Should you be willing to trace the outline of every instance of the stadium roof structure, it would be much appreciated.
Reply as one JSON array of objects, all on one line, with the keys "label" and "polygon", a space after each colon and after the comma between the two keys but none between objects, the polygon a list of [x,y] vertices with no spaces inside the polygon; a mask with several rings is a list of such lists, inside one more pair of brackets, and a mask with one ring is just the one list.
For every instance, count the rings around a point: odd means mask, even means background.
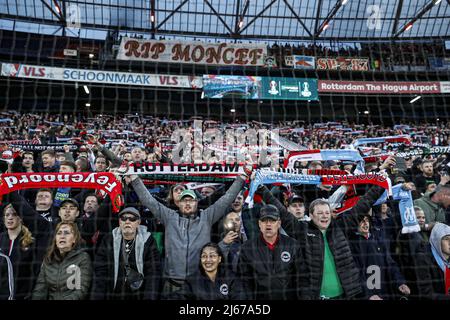
[{"label": "stadium roof structure", "polygon": [[305,1],[293,0],[97,0],[0,0],[0,29],[37,33],[73,36],[85,38],[104,39],[110,30],[152,38],[206,38],[220,40],[282,42],[315,41],[355,41],[428,39],[433,38],[450,39],[450,0],[311,0]]}]

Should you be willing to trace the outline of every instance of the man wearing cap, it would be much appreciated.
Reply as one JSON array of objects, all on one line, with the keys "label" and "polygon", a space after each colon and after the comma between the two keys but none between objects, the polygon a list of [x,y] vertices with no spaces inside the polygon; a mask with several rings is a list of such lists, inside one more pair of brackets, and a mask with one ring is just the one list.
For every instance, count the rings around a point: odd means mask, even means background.
[{"label": "man wearing cap", "polygon": [[[342,214],[336,219],[332,219],[330,205],[326,199],[317,199],[311,202],[309,209],[310,222],[300,221],[291,214],[287,214],[287,210],[281,210],[281,225],[288,235],[298,240],[303,259],[300,263],[298,281],[299,297],[306,300],[329,299],[350,299],[360,297],[362,293],[362,288],[360,284],[359,273],[354,261],[346,235],[353,229],[357,227],[359,213],[367,213],[384,191],[382,187],[374,186],[360,199],[357,205],[348,212]],[[268,203],[276,204],[274,197],[268,189],[264,186],[264,200]],[[282,204],[278,204],[279,209],[283,209]]]},{"label": "man wearing cap", "polygon": [[297,241],[280,233],[281,223],[279,210],[273,205],[268,204],[261,208],[259,220],[260,236],[244,243],[241,248],[238,265],[238,275],[242,280],[245,290],[251,295],[252,299],[279,300],[296,299],[296,290],[297,261],[300,253]]},{"label": "man wearing cap", "polygon": [[297,195],[292,195],[288,200],[288,204],[287,211],[294,216],[297,220],[302,221],[309,221],[311,220],[308,215],[305,214],[305,207],[303,198]]},{"label": "man wearing cap", "polygon": [[288,198],[288,204],[287,209],[272,193],[266,186],[262,185],[259,190],[262,192],[263,199],[265,203],[274,205],[279,210],[282,221],[288,220],[292,217],[299,221],[303,221],[307,222],[311,220],[309,216],[305,214],[305,208],[304,201],[302,197],[295,194]]},{"label": "man wearing cap", "polygon": [[94,264],[94,277],[92,293],[92,299],[97,300],[114,300],[118,299],[133,300],[156,300],[158,297],[161,269],[160,258],[155,241],[146,227],[140,225],[141,219],[140,212],[135,208],[129,207],[122,210],[119,214],[119,226],[103,238],[96,254],[96,258]]},{"label": "man wearing cap", "polygon": [[238,176],[235,181],[226,193],[211,206],[200,212],[198,209],[198,201],[196,193],[191,190],[184,190],[180,196],[179,210],[175,211],[163,205],[154,198],[147,189],[140,178],[134,174],[130,176],[132,186],[144,206],[150,209],[154,216],[162,222],[165,227],[165,240],[164,244],[165,250],[164,280],[163,294],[169,294],[179,290],[187,277],[195,273],[198,269],[198,263],[202,246],[211,241],[211,226],[227,213],[227,209],[231,204],[243,186],[245,181],[246,175]]},{"label": "man wearing cap", "polygon": [[64,200],[61,203],[58,214],[62,222],[75,222],[80,213],[78,201],[73,198],[68,198]]}]

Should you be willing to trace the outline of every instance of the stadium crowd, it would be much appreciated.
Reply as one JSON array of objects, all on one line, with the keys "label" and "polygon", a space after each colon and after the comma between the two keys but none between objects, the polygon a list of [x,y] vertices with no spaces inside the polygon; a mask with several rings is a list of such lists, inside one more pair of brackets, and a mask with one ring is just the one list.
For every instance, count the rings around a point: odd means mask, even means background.
[{"label": "stadium crowd", "polygon": [[[269,52],[277,58],[279,65],[284,65],[284,56],[299,55],[312,56],[318,58],[350,57],[357,58],[369,58],[372,63],[372,68],[387,70],[393,70],[394,66],[421,66],[430,68],[428,57],[435,57],[441,58],[448,57],[448,53],[445,48],[442,42],[435,42],[413,43],[409,42],[391,43],[378,42],[372,43],[350,44],[346,46],[335,47],[319,44],[274,44],[269,48]],[[379,66],[375,67],[374,61],[379,61]]]},{"label": "stadium crowd", "polygon": [[[132,114],[119,116],[99,115],[94,116],[10,113],[2,113],[0,128],[1,171],[8,174],[24,173],[19,183],[40,173],[110,172],[121,182],[124,205],[115,213],[116,201],[100,188],[92,189],[57,186],[53,188],[22,189],[2,194],[0,241],[0,299],[73,300],[160,299],[219,300],[266,299],[345,300],[450,299],[450,184],[448,152],[399,155],[403,152],[449,145],[450,124],[404,124],[391,127],[337,123],[308,124],[298,121],[270,124],[253,121],[248,123],[226,123],[210,120],[200,122],[196,119],[176,121]],[[365,156],[364,170],[387,178],[404,193],[411,192],[417,231],[404,233],[405,225],[399,201],[390,196],[381,201],[386,190],[378,185],[339,186],[284,183],[276,181],[258,186],[251,207],[245,201],[258,177],[258,167],[266,166],[247,156],[242,170],[232,178],[213,183],[188,180],[152,179],[150,175],[122,174],[131,167],[143,162],[174,164],[178,141],[171,136],[177,130],[208,132],[217,128],[242,130],[257,129],[277,129],[280,148],[270,148],[275,170],[281,168],[293,145],[300,150],[329,149],[349,149],[357,139],[403,135],[411,140],[379,141],[371,145],[353,148]],[[359,166],[352,160],[316,160],[299,162],[297,169],[324,170],[339,175],[356,174]],[[205,138],[196,143],[185,142],[190,153],[214,150],[196,164],[220,162],[222,149]],[[1,187],[10,187],[12,180],[2,175]],[[355,200],[344,209],[339,210],[345,200]],[[238,150],[245,150],[247,142],[243,140]]]}]

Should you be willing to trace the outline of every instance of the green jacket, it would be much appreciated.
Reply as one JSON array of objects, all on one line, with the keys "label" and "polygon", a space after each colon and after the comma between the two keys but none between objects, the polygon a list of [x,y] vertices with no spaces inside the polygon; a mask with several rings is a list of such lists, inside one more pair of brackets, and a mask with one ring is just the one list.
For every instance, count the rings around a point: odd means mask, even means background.
[{"label": "green jacket", "polygon": [[92,277],[92,264],[89,256],[83,249],[74,249],[67,254],[62,262],[54,262],[48,265],[44,260],[35,287],[32,294],[32,300],[82,300],[87,298],[89,293]]},{"label": "green jacket", "polygon": [[426,220],[426,223],[435,222],[441,222],[445,223],[445,209],[441,206],[438,204],[431,201],[431,197],[434,193],[426,193],[425,195],[420,198],[415,200],[414,202],[414,206],[417,206],[421,208],[424,212]]}]

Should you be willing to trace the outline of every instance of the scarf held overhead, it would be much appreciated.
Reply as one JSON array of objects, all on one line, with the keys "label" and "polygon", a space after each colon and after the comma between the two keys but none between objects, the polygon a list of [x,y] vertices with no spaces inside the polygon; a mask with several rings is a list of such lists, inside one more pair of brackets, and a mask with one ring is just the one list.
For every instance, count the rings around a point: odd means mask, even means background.
[{"label": "scarf held overhead", "polygon": [[248,203],[250,208],[253,206],[253,197],[260,185],[265,184],[281,183],[296,184],[308,184],[317,185],[321,184],[326,185],[345,185],[368,184],[374,184],[384,188],[390,191],[390,180],[382,175],[373,173],[352,175],[328,175],[324,176],[314,175],[305,175],[284,173],[262,169],[256,172],[255,178],[251,183],[248,196],[245,202]]},{"label": "scarf held overhead", "polygon": [[327,161],[329,160],[348,161],[357,162],[357,173],[364,173],[364,161],[363,159],[357,150],[349,149],[335,149],[337,150],[329,149],[320,150],[318,149],[316,150],[308,150],[302,151],[290,152],[287,158],[284,162],[284,168],[298,168],[300,162],[315,161]]},{"label": "scarf held overhead", "polygon": [[119,212],[120,208],[123,204],[122,193],[122,186],[113,173],[105,172],[93,173],[82,172],[78,173],[18,173],[4,174],[0,175],[0,196],[18,190],[27,189],[50,188],[58,188],[65,187],[76,188],[99,189],[104,191],[110,196],[112,203],[114,212]]}]

